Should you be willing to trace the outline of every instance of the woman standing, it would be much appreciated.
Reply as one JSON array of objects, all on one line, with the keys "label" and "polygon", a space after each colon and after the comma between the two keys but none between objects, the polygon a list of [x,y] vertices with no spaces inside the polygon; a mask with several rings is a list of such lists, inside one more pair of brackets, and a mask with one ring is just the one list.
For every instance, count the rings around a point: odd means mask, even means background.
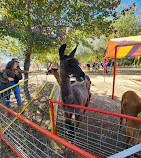
[{"label": "woman standing", "polygon": [[[15,75],[23,71],[18,69],[17,70],[18,63],[13,61],[12,61],[8,62],[8,63],[5,70],[3,72],[3,78],[2,76],[1,81],[3,88],[4,89],[9,87],[15,85],[14,79]],[[17,105],[19,109],[20,112],[21,110],[21,102],[20,91],[19,86],[16,86],[12,88],[13,91],[15,95],[15,97],[17,101]],[[9,108],[10,108],[10,101],[11,89],[8,89],[10,90],[4,92],[3,96],[4,100],[4,105]]]}]

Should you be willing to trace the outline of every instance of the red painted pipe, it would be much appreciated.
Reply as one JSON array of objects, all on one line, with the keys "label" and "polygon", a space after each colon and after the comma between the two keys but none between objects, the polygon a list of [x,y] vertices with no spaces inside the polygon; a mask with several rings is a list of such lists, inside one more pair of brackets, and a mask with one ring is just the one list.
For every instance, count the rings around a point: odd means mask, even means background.
[{"label": "red painted pipe", "polygon": [[123,118],[137,121],[141,122],[141,119],[136,117],[125,115],[111,112],[97,109],[87,107],[75,105],[74,104],[70,104],[66,105],[61,102],[56,101],[52,100],[50,100],[50,103],[56,103],[62,105],[73,107],[82,109],[95,112],[106,114],[118,117],[122,117]]},{"label": "red painted pipe", "polygon": [[52,122],[53,130],[53,134],[55,134],[55,127],[54,114],[54,110],[53,103],[50,103],[51,112]]},{"label": "red painted pipe", "polygon": [[114,97],[115,83],[115,79],[116,67],[117,53],[117,47],[119,46],[115,46],[115,55],[114,68],[113,81],[113,85],[112,98],[114,101]]}]

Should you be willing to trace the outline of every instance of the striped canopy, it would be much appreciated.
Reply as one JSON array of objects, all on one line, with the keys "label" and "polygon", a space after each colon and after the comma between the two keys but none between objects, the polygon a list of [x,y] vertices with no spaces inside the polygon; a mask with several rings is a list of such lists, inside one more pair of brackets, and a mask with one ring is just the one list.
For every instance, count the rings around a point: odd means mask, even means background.
[{"label": "striped canopy", "polygon": [[105,58],[115,58],[115,49],[117,46],[117,58],[135,57],[137,57],[141,56],[141,35],[137,36],[135,36],[125,37],[119,38],[109,39],[109,41],[106,54]]}]

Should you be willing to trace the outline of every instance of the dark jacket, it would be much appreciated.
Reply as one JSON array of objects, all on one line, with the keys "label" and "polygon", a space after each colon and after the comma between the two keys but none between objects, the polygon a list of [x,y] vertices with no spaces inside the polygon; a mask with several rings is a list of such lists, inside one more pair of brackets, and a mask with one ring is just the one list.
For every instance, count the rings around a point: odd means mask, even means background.
[{"label": "dark jacket", "polygon": [[[23,77],[22,76],[21,72],[18,72],[20,73],[14,76],[14,81],[16,85],[19,81],[20,79],[21,81]],[[21,70],[20,67],[19,69]]]}]

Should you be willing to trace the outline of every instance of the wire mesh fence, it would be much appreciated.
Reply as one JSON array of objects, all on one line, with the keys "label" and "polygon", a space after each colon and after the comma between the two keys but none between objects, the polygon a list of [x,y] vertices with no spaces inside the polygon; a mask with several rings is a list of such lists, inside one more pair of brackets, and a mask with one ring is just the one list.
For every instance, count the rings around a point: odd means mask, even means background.
[{"label": "wire mesh fence", "polygon": [[4,89],[0,93],[1,98],[0,99],[0,103],[4,104],[7,107],[12,109],[13,110],[17,112],[21,112],[22,109],[33,100],[41,87],[42,86],[47,82],[46,79],[45,73],[43,72],[44,73],[40,73],[34,74],[36,73],[31,73],[29,79],[22,81],[17,84],[13,84],[13,86],[9,86],[8,83],[4,84]]},{"label": "wire mesh fence", "polygon": [[[17,114],[7,110],[13,110],[18,113],[17,104],[17,99],[16,99],[13,87],[9,87],[9,89],[2,90],[2,94],[10,89],[12,93],[10,94],[11,96],[5,101],[9,101],[10,109],[0,103],[0,120],[1,130],[0,134],[1,138],[6,144],[10,146],[13,151],[20,157],[66,157],[66,155],[69,157],[80,157],[78,153],[83,153],[82,157],[89,157],[89,154],[85,156],[85,152],[81,151],[76,152],[77,148],[78,147],[74,147],[73,152],[72,150],[73,146],[67,144],[67,142],[54,135],[51,138],[50,135],[52,133],[48,133],[45,129],[51,130],[50,126],[49,105],[49,99],[59,99],[59,90],[58,86],[54,85],[54,83],[48,83],[46,80],[46,74],[45,73],[30,77],[28,80],[28,84],[27,91],[25,91],[24,82],[19,83],[21,100],[21,106],[23,110],[19,112],[24,116],[29,119],[27,120],[21,116],[17,118]],[[2,97],[1,103],[5,103],[4,97],[8,97],[3,95]],[[30,94],[30,100],[26,95]],[[40,125],[45,128],[43,129],[37,125]],[[54,112],[57,113],[57,107]],[[29,126],[29,120],[32,121]]]},{"label": "wire mesh fence", "polygon": [[[135,66],[136,67],[131,66],[117,66],[116,69],[116,74],[121,75],[140,75],[141,73],[140,68],[141,70],[141,66],[137,66],[139,67]],[[113,67],[107,67],[107,73],[109,74],[113,74]]]},{"label": "wire mesh fence", "polygon": [[[27,157],[40,158],[47,157],[51,158],[52,157],[56,158],[61,157],[67,157],[65,156],[72,157],[92,157],[90,154],[67,142],[60,138],[47,131],[41,127],[18,114],[4,106],[5,105],[0,104],[0,118],[1,130],[0,135],[1,139],[7,142],[7,144],[13,148],[15,153],[20,157],[29,158]],[[8,126],[11,121],[12,121],[11,117],[17,117],[18,119],[13,122],[10,126]],[[6,110],[10,113],[10,117],[5,117],[4,112]],[[2,130],[8,127],[6,130]]]},{"label": "wire mesh fence", "polygon": [[[57,99],[59,95],[59,89],[57,85],[54,88],[54,84],[55,85],[53,82],[49,82],[47,81],[47,77],[45,72],[40,73],[34,72],[35,73],[31,73],[29,79],[20,82],[16,85],[9,87],[8,88],[1,91],[0,92],[0,97],[1,95],[0,102],[6,106],[7,106],[7,103],[11,109],[19,113],[26,118],[48,130],[52,129],[51,128],[50,125],[49,106],[49,99],[51,99],[52,98],[57,100]],[[19,96],[18,99],[16,98],[15,93],[18,93]],[[5,116],[9,114],[6,111],[5,110]],[[20,105],[19,107],[17,103],[19,101],[20,101]],[[20,90],[16,91],[17,89],[14,87],[18,87],[19,89]],[[28,84],[27,82],[28,80]],[[10,94],[9,92],[10,90]],[[20,96],[20,100],[19,98]]]},{"label": "wire mesh fence", "polygon": [[[62,103],[54,101],[51,101],[51,105],[52,103],[56,103],[59,105],[58,110],[56,122],[55,131],[56,135],[74,144],[82,149],[91,153],[95,156],[100,157],[106,157],[117,153],[126,149],[127,148],[133,147],[136,143],[134,142],[140,141],[141,143],[141,134],[140,129],[139,129],[128,127],[124,125],[120,125],[120,117],[126,118],[126,116],[124,115],[116,114],[91,108],[86,108],[85,106],[86,113],[82,115],[75,112],[77,108],[83,109],[82,108],[82,107],[74,105],[68,105],[64,107],[62,107]],[[127,135],[126,132],[127,128],[132,130],[133,131],[133,135]],[[141,152],[134,154],[133,153],[132,157],[137,157],[135,156],[141,157]],[[71,112],[70,112],[68,107],[73,107],[75,111]],[[126,142],[127,138],[131,138],[131,141],[128,143]],[[129,115],[127,119],[132,119]],[[141,119],[137,118],[138,122],[140,120],[141,122]],[[135,134],[138,132],[138,135]]]},{"label": "wire mesh fence", "polygon": [[[65,141],[54,135],[50,136],[52,134],[44,129],[51,130],[50,126],[49,105],[49,99],[59,99],[59,90],[58,86],[57,86],[52,83],[47,82],[46,78],[46,74],[42,73],[43,74],[34,75],[28,79],[28,86],[24,83],[27,81],[22,81],[18,86],[20,87],[20,91],[21,103],[22,111],[19,112],[17,106],[17,99],[14,92],[15,88],[10,87],[1,91],[2,96],[0,106],[0,134],[1,139],[15,152],[17,156],[22,157],[67,157],[91,157],[91,155],[76,147],[69,144]],[[9,104],[11,109],[7,108],[5,103],[9,102]],[[23,117],[13,112],[17,112],[22,113]],[[55,107],[55,112],[57,115],[57,106],[53,106]],[[7,92],[10,88],[11,93]],[[42,125],[43,128],[37,125]],[[30,95],[30,100],[29,98],[27,95]],[[1,104],[4,102],[5,106]],[[8,98],[9,93],[10,97]],[[7,100],[4,99],[7,97]],[[29,120],[34,121],[30,122]]]}]

